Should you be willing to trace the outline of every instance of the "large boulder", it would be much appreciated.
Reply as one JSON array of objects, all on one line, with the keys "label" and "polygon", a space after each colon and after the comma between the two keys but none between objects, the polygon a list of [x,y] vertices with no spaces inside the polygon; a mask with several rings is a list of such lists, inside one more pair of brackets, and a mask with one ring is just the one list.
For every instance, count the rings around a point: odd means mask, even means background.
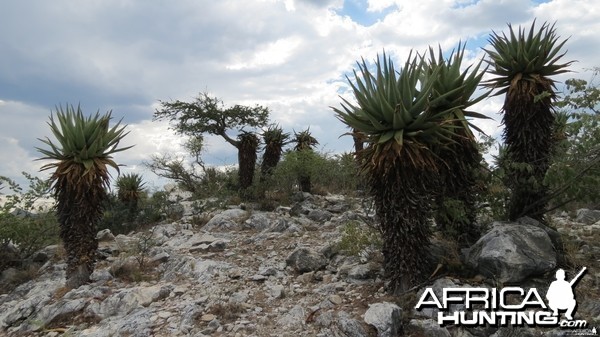
[{"label": "large boulder", "polygon": [[547,232],[538,226],[507,222],[494,222],[492,229],[481,238],[470,249],[467,254],[467,264],[483,275],[492,278],[501,283],[518,283],[531,276],[544,274],[554,269],[557,265],[557,255],[556,250]]},{"label": "large boulder", "polygon": [[248,216],[248,212],[244,210],[236,208],[237,209],[229,209],[222,212],[216,215],[208,221],[204,227],[205,230],[220,229],[230,229],[239,225],[242,220],[246,220]]},{"label": "large boulder", "polygon": [[377,337],[393,337],[398,336],[398,334],[401,330],[402,321],[401,312],[401,308],[395,304],[387,302],[369,304],[369,308],[364,315],[364,321],[368,324],[374,326],[377,330]]},{"label": "large boulder", "polygon": [[580,209],[576,211],[578,212],[577,213],[575,221],[589,225],[593,224],[599,221],[600,221],[600,210]]},{"label": "large boulder", "polygon": [[[158,284],[150,287],[137,287],[121,289],[109,296],[101,302],[91,302],[86,310],[98,317],[103,318],[118,315],[125,315],[141,307],[147,307],[153,303],[164,299],[168,297],[173,289],[172,284],[162,285]],[[78,303],[74,300],[65,303]],[[61,307],[66,307],[61,302]]]},{"label": "large boulder", "polygon": [[308,212],[307,216],[308,218],[316,222],[321,223],[328,221],[332,218],[333,214],[326,210],[317,209],[315,209]]},{"label": "large boulder", "polygon": [[269,227],[271,221],[265,214],[261,213],[256,213],[258,214],[252,214],[244,223],[244,228],[259,230],[263,230]]},{"label": "large boulder", "polygon": [[439,337],[451,337],[451,335],[447,329],[439,325],[436,320],[430,319],[422,320],[412,319],[409,323],[407,329],[411,336],[416,336]]},{"label": "large boulder", "polygon": [[[470,288],[470,285],[459,285],[452,278],[444,277],[436,280],[432,285],[427,287],[432,289],[433,292],[438,299],[442,299],[444,289],[453,288]],[[413,315],[430,319],[437,319],[440,310],[436,307],[427,306],[429,307],[423,307],[418,310],[413,308]],[[451,315],[458,311],[459,312],[465,310],[465,305],[462,303],[451,303],[445,311],[447,315]],[[417,292],[417,298],[421,299],[427,288],[424,288]],[[455,297],[459,297],[464,298],[464,295],[452,295]],[[431,300],[428,296],[426,300]]]},{"label": "large boulder", "polygon": [[314,251],[307,248],[298,248],[291,254],[290,254],[286,260],[286,264],[294,269],[295,272],[299,273],[303,273],[320,270],[327,266],[328,262],[324,256],[320,253]]},{"label": "large boulder", "polygon": [[337,320],[336,324],[339,329],[345,336],[350,337],[364,337],[368,336],[365,330],[361,324],[358,320],[352,318],[348,313],[344,311],[337,312]]}]

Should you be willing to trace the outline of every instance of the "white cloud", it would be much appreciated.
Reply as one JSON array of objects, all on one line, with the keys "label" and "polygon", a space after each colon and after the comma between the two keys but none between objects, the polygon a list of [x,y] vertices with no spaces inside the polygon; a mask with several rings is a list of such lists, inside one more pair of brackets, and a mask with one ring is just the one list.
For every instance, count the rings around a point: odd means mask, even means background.
[{"label": "white cloud", "polygon": [[277,66],[286,63],[296,50],[302,43],[302,39],[298,37],[290,37],[286,38],[283,38],[276,41],[260,45],[252,53],[252,55],[247,55],[244,53],[234,56],[235,61],[230,65],[226,66],[227,69],[235,70],[259,68],[266,66]]},{"label": "white cloud", "polygon": [[25,182],[20,173],[25,172],[36,175],[45,163],[41,161],[34,161],[41,156],[33,157],[30,152],[25,149],[18,139],[10,137],[0,136],[0,143],[3,145],[0,148],[0,158],[5,158],[0,175],[13,179],[22,184]]},{"label": "white cloud", "polygon": [[[68,1],[38,2],[24,0],[4,4],[0,19],[0,38],[3,42],[3,51],[0,55],[0,131],[4,143],[0,148],[3,154],[15,153],[8,161],[0,162],[0,175],[20,167],[31,169],[31,159],[36,157],[37,138],[48,134],[46,121],[55,104],[81,102],[87,112],[112,110],[116,118],[123,117],[131,131],[123,144],[137,144],[133,149],[118,154],[118,160],[128,165],[125,169],[143,173],[140,162],[159,152],[183,154],[181,137],[174,134],[167,124],[150,121],[158,100],[192,100],[199,92],[209,91],[229,104],[261,104],[270,107],[273,121],[281,124],[288,131],[299,131],[309,126],[319,141],[338,153],[352,148],[349,137],[337,138],[347,130],[335,117],[329,106],[339,106],[339,95],[347,88],[344,76],[351,73],[360,57],[371,60],[384,49],[399,64],[403,63],[410,49],[424,51],[427,46],[440,44],[446,51],[455,47],[459,40],[467,42],[469,61],[482,58],[481,46],[491,31],[507,31],[506,22],[529,25],[532,20],[555,22],[560,36],[569,37],[566,60],[579,60],[572,68],[579,72],[560,76],[559,81],[576,75],[587,79],[583,69],[597,66],[596,49],[600,42],[600,14],[595,0],[554,0],[537,5],[532,2],[517,0],[425,0],[413,2],[401,0],[358,0],[370,15],[381,15],[378,22],[366,27],[341,12],[344,6],[341,0],[240,0],[159,2],[109,0],[75,5]],[[206,160],[220,164],[236,162],[236,150],[218,137],[207,137]],[[477,108],[497,120],[479,122],[487,133],[498,133],[500,101],[496,98],[481,103]]]},{"label": "white cloud", "polygon": [[371,12],[380,12],[392,6],[397,2],[393,0],[368,0],[368,6],[367,10]]}]

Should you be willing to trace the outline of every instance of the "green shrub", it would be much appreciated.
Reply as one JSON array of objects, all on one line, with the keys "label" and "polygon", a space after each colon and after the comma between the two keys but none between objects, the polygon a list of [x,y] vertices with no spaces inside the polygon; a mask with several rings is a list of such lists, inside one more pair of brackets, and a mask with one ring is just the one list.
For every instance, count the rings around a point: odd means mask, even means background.
[{"label": "green shrub", "polygon": [[23,174],[29,182],[29,189],[25,192],[20,185],[8,178],[0,176],[0,181],[13,193],[5,196],[6,202],[0,208],[0,253],[9,251],[5,249],[11,244],[17,247],[18,251],[5,256],[0,256],[0,271],[12,265],[20,265],[23,261],[32,257],[34,253],[47,246],[59,242],[59,227],[54,212],[34,207],[35,200],[48,196],[48,183],[23,172]]},{"label": "green shrub", "polygon": [[167,219],[174,220],[178,219],[181,215],[177,209],[178,203],[168,200],[168,193],[163,191],[158,191],[149,196],[147,193],[140,194],[137,208],[132,211],[130,203],[120,201],[117,195],[110,194],[106,203],[103,217],[98,226],[98,230],[108,229],[114,234],[126,234],[158,223]]},{"label": "green shrub", "polygon": [[310,176],[311,184],[314,188],[314,192],[323,191],[322,194],[327,192],[332,193],[350,193],[356,191],[358,182],[357,173],[357,167],[352,155],[348,154],[344,154],[331,156],[313,151],[287,151],[284,155],[283,159],[274,171],[273,176],[265,182],[267,185],[267,190],[290,193],[299,190],[299,177],[306,176]]},{"label": "green shrub", "polygon": [[377,251],[381,250],[382,244],[382,240],[380,232],[376,228],[368,226],[357,221],[350,221],[342,226],[341,240],[338,244],[338,249],[346,254],[353,256],[356,256],[362,253],[367,248],[372,247]]},{"label": "green shrub", "polygon": [[564,127],[564,137],[560,142],[552,163],[545,178],[545,182],[549,187],[553,198],[550,202],[551,208],[562,208],[567,210],[579,207],[595,208],[600,207],[600,161],[600,114],[578,113],[568,114],[570,121]]}]

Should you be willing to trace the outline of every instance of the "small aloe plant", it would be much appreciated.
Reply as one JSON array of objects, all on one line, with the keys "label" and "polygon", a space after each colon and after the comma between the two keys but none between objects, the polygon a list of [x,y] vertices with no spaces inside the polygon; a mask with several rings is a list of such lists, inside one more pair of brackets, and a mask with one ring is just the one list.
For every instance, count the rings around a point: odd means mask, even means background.
[{"label": "small aloe plant", "polygon": [[142,177],[139,174],[133,173],[129,174],[125,174],[119,177],[116,182],[117,190],[117,196],[120,201],[130,206],[132,210],[136,210],[140,198],[142,194],[145,183],[142,181]]}]

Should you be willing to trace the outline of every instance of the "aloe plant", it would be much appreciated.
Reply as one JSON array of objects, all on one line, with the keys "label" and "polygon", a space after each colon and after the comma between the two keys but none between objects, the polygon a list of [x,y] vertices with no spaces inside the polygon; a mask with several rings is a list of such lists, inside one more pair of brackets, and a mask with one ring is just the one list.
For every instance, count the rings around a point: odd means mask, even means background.
[{"label": "aloe plant", "polygon": [[246,132],[242,132],[238,137],[238,141],[239,145],[238,150],[239,174],[239,182],[241,193],[243,197],[248,197],[247,193],[247,189],[252,185],[253,181],[259,141],[258,137],[254,133]]},{"label": "aloe plant", "polygon": [[435,112],[448,111],[446,119],[456,127],[451,143],[447,146],[441,147],[437,152],[440,162],[439,166],[442,182],[439,187],[436,199],[435,219],[438,226],[448,235],[452,237],[462,246],[468,246],[478,239],[480,234],[475,223],[477,211],[476,206],[476,197],[480,191],[476,178],[480,170],[482,157],[479,152],[473,130],[482,131],[470,121],[476,118],[489,118],[469,109],[489,95],[489,91],[485,91],[475,95],[486,69],[480,71],[483,60],[463,70],[463,58],[466,45],[459,43],[457,49],[452,51],[447,60],[439,47],[437,55],[431,47],[429,50],[429,57],[426,74],[433,75],[432,100],[440,96],[446,97],[428,108]]},{"label": "aloe plant", "polygon": [[47,147],[36,149],[44,156],[39,160],[52,160],[52,162],[43,166],[40,170],[53,170],[50,180],[56,204],[56,211],[60,227],[60,233],[67,255],[66,286],[72,288],[76,288],[87,282],[94,268],[98,243],[96,239],[96,226],[102,216],[110,182],[109,166],[119,171],[117,163],[113,161],[112,155],[131,147],[119,147],[119,143],[128,133],[119,123],[109,129],[111,115],[110,111],[101,116],[98,111],[94,116],[85,117],[80,107],[75,108],[68,104],[64,110],[60,106],[56,108],[56,119],[51,114],[49,126],[56,140],[40,139]]},{"label": "aloe plant", "polygon": [[397,71],[392,62],[385,54],[376,60],[374,75],[364,59],[358,65],[358,71],[354,71],[354,80],[347,79],[353,90],[356,104],[342,98],[341,108],[333,108],[339,119],[351,128],[367,136],[367,145],[359,154],[359,160],[373,196],[384,243],[382,249],[386,276],[390,281],[390,290],[395,293],[406,291],[423,279],[427,273],[426,260],[431,231],[429,220],[431,213],[431,200],[437,187],[439,163],[433,147],[442,147],[451,142],[456,128],[447,117],[449,111],[433,111],[427,106],[439,104],[447,95],[432,96],[433,81],[439,69],[427,75],[425,62],[422,56],[409,56],[403,68]]},{"label": "aloe plant", "polygon": [[117,190],[117,196],[119,200],[123,203],[129,206],[130,210],[134,212],[137,210],[139,200],[142,194],[145,183],[142,181],[142,177],[138,174],[133,173],[131,174],[125,174],[119,177],[116,182]]},{"label": "aloe plant", "polygon": [[542,222],[548,199],[547,187],[544,183],[544,178],[549,167],[551,155],[556,142],[553,138],[553,130],[555,126],[554,103],[556,96],[554,82],[551,77],[568,71],[567,67],[573,62],[559,63],[565,54],[561,50],[567,40],[560,41],[553,25],[544,24],[536,31],[534,21],[529,30],[519,28],[516,33],[509,24],[510,35],[493,33],[490,38],[491,49],[486,50],[491,67],[489,73],[494,77],[485,84],[495,90],[495,95],[505,95],[504,104],[502,108],[504,129],[503,137],[506,145],[506,159],[508,163],[507,180],[512,191],[509,205],[508,216],[512,221],[522,216],[529,216]]},{"label": "aloe plant", "polygon": [[[319,144],[316,138],[313,137],[310,131],[310,128],[307,129],[298,133],[294,132],[294,141],[296,144],[294,150],[300,153],[306,152],[310,152],[314,151],[314,147]],[[300,172],[298,178],[298,182],[300,191],[309,193],[312,192],[312,187],[311,176],[309,172]]]},{"label": "aloe plant", "polygon": [[264,182],[268,177],[272,175],[273,171],[279,162],[283,152],[283,147],[288,141],[290,134],[283,132],[282,128],[276,125],[270,125],[262,134],[265,148],[261,165],[261,181]]}]

